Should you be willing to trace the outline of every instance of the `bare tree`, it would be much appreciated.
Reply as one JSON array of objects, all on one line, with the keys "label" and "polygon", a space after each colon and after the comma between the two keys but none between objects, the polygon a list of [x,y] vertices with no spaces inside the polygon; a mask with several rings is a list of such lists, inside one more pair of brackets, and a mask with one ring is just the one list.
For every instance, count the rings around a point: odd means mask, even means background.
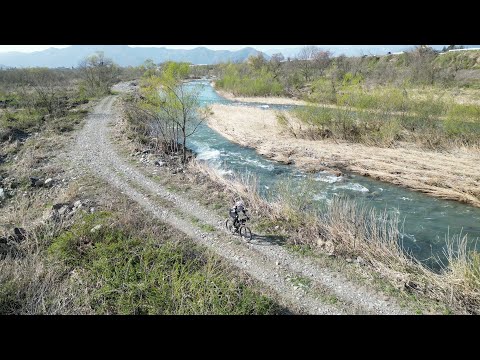
[{"label": "bare tree", "polygon": [[297,58],[301,72],[307,83],[313,74],[314,64],[314,59],[320,50],[317,46],[304,46],[298,54]]},{"label": "bare tree", "polygon": [[170,62],[163,65],[161,76],[153,75],[148,78],[142,110],[149,115],[152,121],[150,127],[152,132],[158,138],[163,138],[163,142],[167,149],[172,152],[177,152],[181,143],[182,157],[182,161],[186,163],[186,141],[188,137],[192,135],[206,118],[208,109],[200,110],[200,106],[199,99],[201,91],[201,87],[196,87],[188,86],[184,81],[189,75],[190,69],[188,64]]},{"label": "bare tree", "polygon": [[89,56],[81,61],[79,65],[79,70],[88,94],[93,95],[102,95],[110,93],[110,88],[117,80],[120,74],[120,70],[116,64],[115,65],[112,59],[105,57],[104,52],[98,52],[93,55]]},{"label": "bare tree", "polygon": [[284,57],[282,53],[277,53],[272,55],[268,65],[269,65],[269,69],[273,74],[273,79],[277,79],[280,73],[283,59],[284,61]]},{"label": "bare tree", "polygon": [[313,65],[315,69],[319,71],[319,75],[323,76],[326,69],[327,69],[331,62],[331,55],[332,55],[330,51],[318,50],[319,51],[314,51],[313,56]]}]

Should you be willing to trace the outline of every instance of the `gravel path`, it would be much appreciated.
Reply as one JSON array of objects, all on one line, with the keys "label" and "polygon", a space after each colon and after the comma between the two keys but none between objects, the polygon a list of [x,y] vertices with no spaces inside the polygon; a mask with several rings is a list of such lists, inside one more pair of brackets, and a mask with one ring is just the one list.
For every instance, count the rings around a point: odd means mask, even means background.
[{"label": "gravel path", "polygon": [[[85,126],[79,133],[75,145],[67,155],[76,172],[87,171],[106,180],[110,184],[135,201],[154,216],[185,233],[194,240],[204,245],[277,293],[282,304],[301,313],[316,314],[402,314],[407,313],[395,304],[392,299],[387,301],[382,296],[357,285],[346,279],[340,274],[319,266],[312,260],[289,253],[282,247],[276,244],[254,240],[249,244],[242,242],[225,231],[223,224],[223,219],[195,201],[169,191],[134,166],[130,164],[116,152],[115,147],[110,140],[109,127],[118,121],[119,116],[114,107],[116,96],[109,96],[102,100],[87,118]],[[199,229],[198,225],[191,221],[192,217],[197,218],[202,224],[210,224],[217,229],[213,232],[205,232]],[[115,89],[125,91],[128,87],[124,85]]]}]

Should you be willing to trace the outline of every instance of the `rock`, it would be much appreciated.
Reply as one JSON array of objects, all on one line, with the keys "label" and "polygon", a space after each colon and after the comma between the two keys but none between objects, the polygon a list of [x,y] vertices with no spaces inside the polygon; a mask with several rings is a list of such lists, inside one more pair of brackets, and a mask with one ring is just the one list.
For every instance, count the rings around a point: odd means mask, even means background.
[{"label": "rock", "polygon": [[166,165],[166,163],[162,161],[158,160],[153,163],[157,166],[160,166],[161,167]]},{"label": "rock", "polygon": [[82,204],[81,200],[76,200],[78,201],[75,201],[73,205],[75,207],[73,208],[78,208],[82,207],[83,204]]},{"label": "rock", "polygon": [[44,184],[45,186],[49,186],[53,185],[53,179],[51,178],[49,178],[45,180]]},{"label": "rock", "polygon": [[65,206],[66,206],[70,205],[66,203],[56,203],[58,204],[54,204],[52,207],[53,210],[58,210]]},{"label": "rock", "polygon": [[36,182],[40,180],[38,177],[30,177],[31,185],[33,187],[37,186],[36,185]]},{"label": "rock", "polygon": [[90,230],[91,233],[94,233],[98,231],[102,228],[102,225],[100,224],[98,225],[97,225]]},{"label": "rock", "polygon": [[275,230],[278,230],[279,229],[279,225],[276,225],[275,228]]},{"label": "rock", "polygon": [[321,247],[325,246],[325,242],[326,243],[323,239],[317,239],[317,246]]},{"label": "rock", "polygon": [[356,260],[357,263],[361,265],[365,265],[365,260],[359,256],[358,256]]},{"label": "rock", "polygon": [[352,263],[354,261],[350,258],[346,258],[346,262],[348,263]]},{"label": "rock", "polygon": [[61,215],[65,214],[69,209],[70,208],[66,205],[62,206],[58,211],[58,214]]},{"label": "rock", "polygon": [[21,241],[25,239],[26,235],[26,230],[22,228],[14,228],[14,237],[16,241]]},{"label": "rock", "polygon": [[326,241],[325,244],[325,249],[328,255],[329,255],[333,256],[335,251],[335,247],[332,241]]},{"label": "rock", "polygon": [[91,213],[95,212],[95,208],[93,207],[90,208],[90,213]]},{"label": "rock", "polygon": [[276,266],[279,266],[280,264],[280,262],[278,261],[276,261]]},{"label": "rock", "polygon": [[42,179],[38,178],[37,177],[33,185],[35,187],[42,187],[45,183],[46,182]]},{"label": "rock", "polygon": [[0,199],[4,199],[6,197],[5,192],[3,188],[0,188]]}]

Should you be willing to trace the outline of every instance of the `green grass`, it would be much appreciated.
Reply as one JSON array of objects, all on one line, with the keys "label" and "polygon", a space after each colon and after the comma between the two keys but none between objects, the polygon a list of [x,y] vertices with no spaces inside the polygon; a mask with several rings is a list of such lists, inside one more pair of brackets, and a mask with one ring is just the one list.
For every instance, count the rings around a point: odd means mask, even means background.
[{"label": "green grass", "polygon": [[[397,141],[418,142],[431,148],[440,148],[457,144],[470,145],[478,145],[480,137],[480,106],[469,104],[456,104],[450,99],[434,98],[433,93],[428,93],[424,99],[411,98],[406,90],[393,89],[388,87],[383,87],[370,91],[362,90],[358,85],[347,89],[337,94],[337,104],[348,108],[331,108],[314,105],[299,107],[292,110],[292,114],[303,123],[309,126],[295,135],[314,140],[329,137],[379,146],[393,146]],[[280,125],[287,126],[284,118],[277,116]]]},{"label": "green grass", "polygon": [[480,62],[477,60],[480,56],[480,51],[466,51],[464,52],[449,52],[437,57],[434,62],[435,65],[440,68],[453,67],[457,69],[480,69]]},{"label": "green grass", "polygon": [[19,110],[14,112],[6,111],[0,114],[0,128],[9,129],[16,129],[24,131],[33,131],[39,129],[39,128],[43,122],[43,112],[39,111]]},{"label": "green grass", "polygon": [[303,256],[314,256],[315,252],[313,251],[312,247],[306,244],[296,244],[286,243],[285,246],[287,250],[293,253],[302,255]]},{"label": "green grass", "polygon": [[[97,314],[273,314],[282,312],[275,302],[258,292],[244,279],[240,279],[224,264],[216,257],[186,239],[179,241],[174,240],[165,228],[165,238],[141,238],[120,228],[107,226],[111,220],[107,213],[87,215],[73,227],[56,238],[49,247],[49,252],[55,259],[63,261],[72,269],[81,270],[85,284],[89,284],[89,297],[85,299]],[[105,225],[98,231],[91,234],[90,229],[97,224]]]},{"label": "green grass", "polygon": [[269,95],[274,96],[279,96],[285,94],[284,86],[267,71],[267,69],[263,68],[259,70],[249,70],[248,74],[241,74],[238,68],[231,63],[226,69],[223,75],[215,84],[216,87],[234,93],[235,95],[248,96],[265,96]]},{"label": "green grass", "polygon": [[202,224],[200,227],[203,231],[208,232],[215,232],[216,230],[217,229],[213,226],[209,224]]},{"label": "green grass", "polygon": [[297,275],[289,279],[291,283],[295,286],[299,287],[303,289],[307,289],[310,288],[312,282],[311,279],[305,277],[303,276]]}]

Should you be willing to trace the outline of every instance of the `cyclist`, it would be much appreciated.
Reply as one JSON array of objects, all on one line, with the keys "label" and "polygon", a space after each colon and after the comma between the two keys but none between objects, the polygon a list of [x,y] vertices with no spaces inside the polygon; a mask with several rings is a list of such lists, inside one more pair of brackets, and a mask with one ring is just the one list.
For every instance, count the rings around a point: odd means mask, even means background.
[{"label": "cyclist", "polygon": [[235,231],[237,232],[240,225],[239,216],[240,213],[244,213],[243,214],[247,220],[249,220],[249,216],[247,214],[247,210],[243,201],[241,200],[240,200],[235,203],[235,205],[229,210],[229,214],[234,220],[233,224],[236,230]]}]

